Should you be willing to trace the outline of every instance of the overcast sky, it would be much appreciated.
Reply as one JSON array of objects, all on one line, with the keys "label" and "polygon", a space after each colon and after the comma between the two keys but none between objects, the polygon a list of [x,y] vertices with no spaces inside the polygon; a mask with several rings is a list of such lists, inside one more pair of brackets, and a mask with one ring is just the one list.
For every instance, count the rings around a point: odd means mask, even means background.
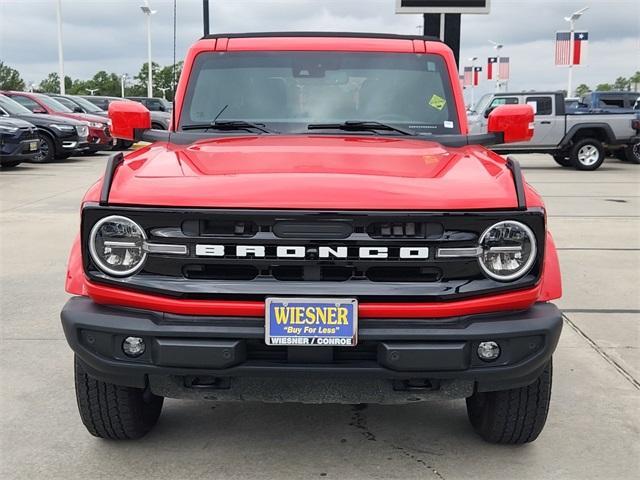
[{"label": "overcast sky", "polygon": [[[492,0],[491,15],[464,15],[462,22],[462,60],[477,55],[484,64],[493,51],[488,39],[504,43],[503,55],[511,58],[510,90],[566,88],[567,70],[553,65],[555,31],[568,27],[562,17],[586,5],[591,6],[576,26],[590,32],[589,65],[575,68],[574,85],[586,83],[593,87],[598,83],[611,82],[618,76],[629,76],[640,68],[640,0]],[[422,21],[419,15],[395,15],[395,0],[211,0],[211,32],[229,32],[314,30],[400,33],[417,34]],[[146,59],[146,33],[144,17],[139,8],[143,0],[62,0],[65,73],[74,78],[89,78],[98,70],[135,74]],[[37,83],[50,72],[57,71],[56,0],[0,0],[0,60],[18,69],[26,81]],[[152,39],[154,60],[163,65],[173,63],[173,0],[151,0],[151,6],[159,12],[153,16]],[[198,0],[177,0],[177,58],[182,60],[189,45],[202,34],[202,2]],[[485,80],[476,95],[493,88],[493,84]]]}]

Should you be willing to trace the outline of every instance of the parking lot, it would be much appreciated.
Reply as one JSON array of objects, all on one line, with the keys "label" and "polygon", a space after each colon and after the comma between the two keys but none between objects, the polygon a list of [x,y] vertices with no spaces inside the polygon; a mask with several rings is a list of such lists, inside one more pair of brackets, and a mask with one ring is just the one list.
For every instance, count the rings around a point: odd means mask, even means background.
[{"label": "parking lot", "polygon": [[67,254],[78,227],[80,198],[104,170],[106,155],[75,158],[47,165],[24,165],[0,173],[0,256],[2,351],[0,476],[5,479],[24,478],[156,478],[175,479],[198,478],[316,478],[553,479],[637,479],[640,461],[640,166],[609,159],[597,172],[583,172],[560,168],[546,155],[519,155],[527,179],[545,197],[551,230],[558,245],[563,274],[565,325],[554,363],[554,380],[551,411],[546,428],[535,443],[519,447],[488,445],[474,434],[468,422],[463,401],[426,403],[403,406],[375,406],[224,404],[167,400],[158,426],[141,441],[113,443],[90,437],[77,415],[73,385],[72,353],[65,342],[58,314],[67,297],[63,289]]}]

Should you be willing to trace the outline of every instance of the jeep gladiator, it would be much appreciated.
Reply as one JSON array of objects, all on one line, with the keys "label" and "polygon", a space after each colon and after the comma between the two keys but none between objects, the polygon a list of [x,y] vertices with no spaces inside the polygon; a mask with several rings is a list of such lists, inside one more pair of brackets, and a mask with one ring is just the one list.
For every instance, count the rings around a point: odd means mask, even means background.
[{"label": "jeep gladiator", "polygon": [[531,92],[527,93],[503,93],[487,94],[480,99],[475,110],[469,116],[470,132],[486,132],[488,114],[498,106],[508,104],[530,104],[535,110],[535,132],[531,141],[494,146],[493,150],[499,153],[546,153],[552,155],[556,163],[564,167],[573,167],[579,170],[593,171],[601,166],[609,152],[628,162],[640,163],[640,114],[631,110],[591,112],[566,112],[563,92]]},{"label": "jeep gladiator", "polygon": [[152,143],[134,152],[110,157],[104,177],[89,189],[82,202],[80,231],[71,250],[66,285],[70,298],[60,314],[66,338],[75,353],[75,385],[81,419],[91,435],[111,439],[139,438],[157,423],[165,397],[235,401],[404,404],[440,398],[465,398],[471,426],[488,442],[514,444],[534,441],[545,424],[551,393],[552,359],[562,328],[561,312],[550,301],[562,296],[558,260],[541,197],[524,182],[517,160],[497,155],[485,146],[531,139],[533,111],[530,105],[503,106],[490,113],[487,133],[470,136],[453,53],[442,43],[415,36],[338,33],[211,34],[195,43],[188,52],[177,89],[172,126],[168,131],[151,130],[149,112],[138,102],[115,102],[108,106],[114,137]]}]

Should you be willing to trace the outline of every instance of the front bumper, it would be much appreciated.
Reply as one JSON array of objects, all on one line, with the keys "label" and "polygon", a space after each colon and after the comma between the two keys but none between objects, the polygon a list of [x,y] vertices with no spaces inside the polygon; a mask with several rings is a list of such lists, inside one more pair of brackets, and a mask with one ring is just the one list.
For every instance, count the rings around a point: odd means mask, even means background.
[{"label": "front bumper", "polygon": [[[495,315],[476,315],[446,319],[361,319],[359,323],[359,346],[353,347],[267,347],[264,343],[264,320],[260,318],[216,317],[198,317],[102,306],[85,297],[72,297],[62,310],[61,317],[67,341],[92,376],[111,383],[142,388],[149,386],[154,393],[172,397],[202,397],[220,400],[315,401],[321,396],[321,401],[356,403],[364,400],[388,403],[411,399],[423,399],[422,394],[437,391],[447,396],[464,397],[475,391],[502,390],[526,385],[535,380],[556,349],[562,326],[561,312],[552,304],[540,303],[525,311]],[[147,346],[144,354],[134,359],[125,356],[120,347],[127,336],[142,336]],[[498,341],[502,353],[498,359],[490,363],[480,360],[476,354],[478,343],[487,340]],[[302,389],[292,389],[293,384],[303,385]],[[357,387],[361,395],[349,392]]]}]

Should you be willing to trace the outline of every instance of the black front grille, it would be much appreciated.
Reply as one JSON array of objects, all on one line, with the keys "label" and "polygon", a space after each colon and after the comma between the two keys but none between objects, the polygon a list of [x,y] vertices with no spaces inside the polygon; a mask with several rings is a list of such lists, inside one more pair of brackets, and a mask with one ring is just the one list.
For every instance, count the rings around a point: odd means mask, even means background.
[{"label": "black front grille", "polygon": [[[535,284],[539,276],[544,246],[544,216],[542,210],[476,212],[342,212],[216,210],[198,209],[124,208],[89,205],[83,210],[83,256],[88,276],[98,282],[125,285],[130,288],[189,298],[239,298],[263,299],[267,296],[339,295],[390,301],[417,299],[444,300],[521,288]],[[507,219],[516,219],[529,225],[537,236],[539,260],[530,272],[519,280],[507,284],[486,278],[475,258],[438,258],[436,253],[439,248],[475,247],[482,232],[492,224]],[[98,219],[113,214],[129,217],[145,229],[149,242],[187,246],[188,255],[150,254],[142,270],[133,276],[122,279],[111,278],[95,267],[86,253],[88,233]],[[224,246],[224,255],[197,255],[195,246]],[[289,247],[291,254],[303,247],[303,257],[292,255],[284,257],[278,254],[278,247]],[[407,249],[428,251],[428,258],[406,256]],[[362,251],[378,253],[385,248],[387,258],[367,258]],[[255,248],[264,248],[264,256],[255,254]],[[333,253],[326,257],[328,248]]]}]

